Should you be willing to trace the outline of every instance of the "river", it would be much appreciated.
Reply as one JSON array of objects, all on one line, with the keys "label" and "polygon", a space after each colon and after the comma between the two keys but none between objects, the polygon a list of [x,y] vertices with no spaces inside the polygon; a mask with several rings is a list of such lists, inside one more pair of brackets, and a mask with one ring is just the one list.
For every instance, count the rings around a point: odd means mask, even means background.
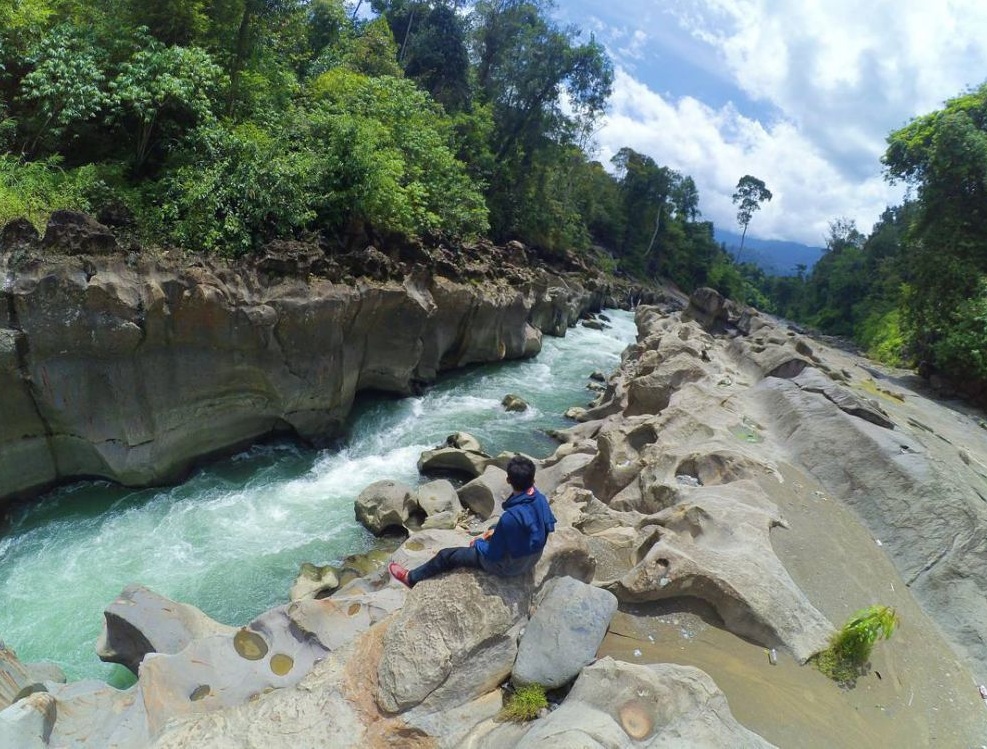
[{"label": "river", "polygon": [[[375,480],[393,479],[414,485],[419,481],[416,465],[419,454],[458,430],[476,435],[487,452],[522,451],[539,458],[549,455],[556,444],[543,430],[564,426],[563,410],[592,399],[586,385],[591,371],[611,371],[636,333],[631,312],[607,311],[613,326],[601,332],[577,326],[563,338],[545,337],[542,352],[534,359],[482,366],[447,375],[420,397],[398,399],[381,396],[361,398],[350,419],[348,433],[337,450],[314,450],[287,443],[258,446],[196,472],[187,482],[171,488],[135,490],[100,482],[75,483],[11,510],[0,546],[0,637],[25,662],[52,660],[62,667],[70,680],[91,677],[123,686],[132,680],[125,668],[100,662],[94,652],[104,609],[128,583],[138,582],[170,598],[195,605],[220,622],[240,626],[267,609],[284,602],[302,563],[338,564],[346,555],[370,549],[375,539],[354,520],[353,502],[361,490]],[[531,405],[525,413],[507,413],[499,403],[506,393],[517,393]]]}]

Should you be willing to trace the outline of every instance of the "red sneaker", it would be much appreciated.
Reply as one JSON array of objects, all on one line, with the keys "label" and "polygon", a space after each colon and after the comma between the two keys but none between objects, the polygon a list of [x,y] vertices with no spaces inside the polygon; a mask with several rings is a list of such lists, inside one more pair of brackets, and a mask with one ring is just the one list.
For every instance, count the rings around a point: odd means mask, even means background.
[{"label": "red sneaker", "polygon": [[393,577],[404,585],[410,588],[412,584],[409,578],[409,570],[395,562],[391,562],[388,566],[388,569],[392,577]]}]

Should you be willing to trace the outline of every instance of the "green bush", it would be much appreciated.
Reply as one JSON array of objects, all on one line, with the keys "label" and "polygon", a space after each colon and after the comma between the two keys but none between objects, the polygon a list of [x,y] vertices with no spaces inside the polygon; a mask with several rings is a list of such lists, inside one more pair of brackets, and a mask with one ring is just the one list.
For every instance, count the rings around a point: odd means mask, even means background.
[{"label": "green bush", "polygon": [[154,234],[185,249],[213,251],[220,250],[227,254],[238,255],[249,251],[256,241],[289,234],[296,228],[303,228],[316,216],[311,204],[317,195],[322,167],[316,152],[291,148],[290,139],[275,136],[251,123],[231,129],[216,124],[199,128],[189,140],[192,155],[166,173],[159,184],[160,204]]},{"label": "green bush", "polygon": [[932,349],[936,367],[950,375],[954,379],[971,378],[987,382],[987,278],[982,278],[977,293],[970,298],[960,303],[950,316],[947,325],[943,331],[940,339],[933,344]]},{"label": "green bush", "polygon": [[906,344],[906,339],[902,330],[900,311],[896,308],[888,311],[871,311],[859,325],[855,337],[864,347],[870,357],[889,365],[896,366],[901,366],[905,364],[904,355]]},{"label": "green bush", "polygon": [[890,639],[899,623],[899,619],[893,607],[874,605],[855,613],[831,639],[829,648],[816,656],[815,663],[821,672],[840,683],[852,684],[867,665],[875,642],[879,639]]},{"label": "green bush", "polygon": [[59,157],[51,157],[41,161],[25,162],[8,154],[0,155],[0,227],[16,217],[26,217],[42,232],[51,213],[56,210],[65,209],[88,211],[92,208],[89,197],[100,184],[97,168],[91,164],[71,170],[63,170],[59,165],[61,161]]},{"label": "green bush", "polygon": [[501,712],[501,718],[516,722],[525,722],[535,719],[540,711],[548,706],[545,689],[542,685],[532,684],[520,687],[509,697]]}]

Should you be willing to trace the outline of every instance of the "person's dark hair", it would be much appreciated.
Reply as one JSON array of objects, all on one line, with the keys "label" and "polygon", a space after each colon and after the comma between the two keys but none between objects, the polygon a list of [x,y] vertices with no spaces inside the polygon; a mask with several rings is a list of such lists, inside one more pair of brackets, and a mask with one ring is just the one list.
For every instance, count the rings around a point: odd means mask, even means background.
[{"label": "person's dark hair", "polygon": [[507,466],[507,478],[508,482],[514,490],[518,492],[525,491],[534,485],[535,473],[535,464],[528,458],[521,455],[515,455],[509,462]]}]

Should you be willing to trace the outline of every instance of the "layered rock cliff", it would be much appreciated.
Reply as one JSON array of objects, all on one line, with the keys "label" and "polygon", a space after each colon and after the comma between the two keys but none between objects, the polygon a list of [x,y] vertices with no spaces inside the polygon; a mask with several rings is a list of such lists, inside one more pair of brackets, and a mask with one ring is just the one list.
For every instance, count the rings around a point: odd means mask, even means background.
[{"label": "layered rock cliff", "polygon": [[132,486],[173,482],[202,457],[283,432],[318,441],[337,435],[358,392],[371,389],[407,395],[446,369],[537,354],[543,332],[558,336],[585,311],[642,294],[628,286],[619,288],[583,270],[550,269],[517,243],[505,249],[488,245],[457,252],[417,248],[388,256],[372,248],[341,260],[302,243],[279,243],[251,262],[187,261],[160,253],[125,251],[110,230],[79,214],[56,213],[42,238],[25,222],[13,222],[0,233],[0,499],[34,493],[57,482],[79,477],[101,477]]}]

